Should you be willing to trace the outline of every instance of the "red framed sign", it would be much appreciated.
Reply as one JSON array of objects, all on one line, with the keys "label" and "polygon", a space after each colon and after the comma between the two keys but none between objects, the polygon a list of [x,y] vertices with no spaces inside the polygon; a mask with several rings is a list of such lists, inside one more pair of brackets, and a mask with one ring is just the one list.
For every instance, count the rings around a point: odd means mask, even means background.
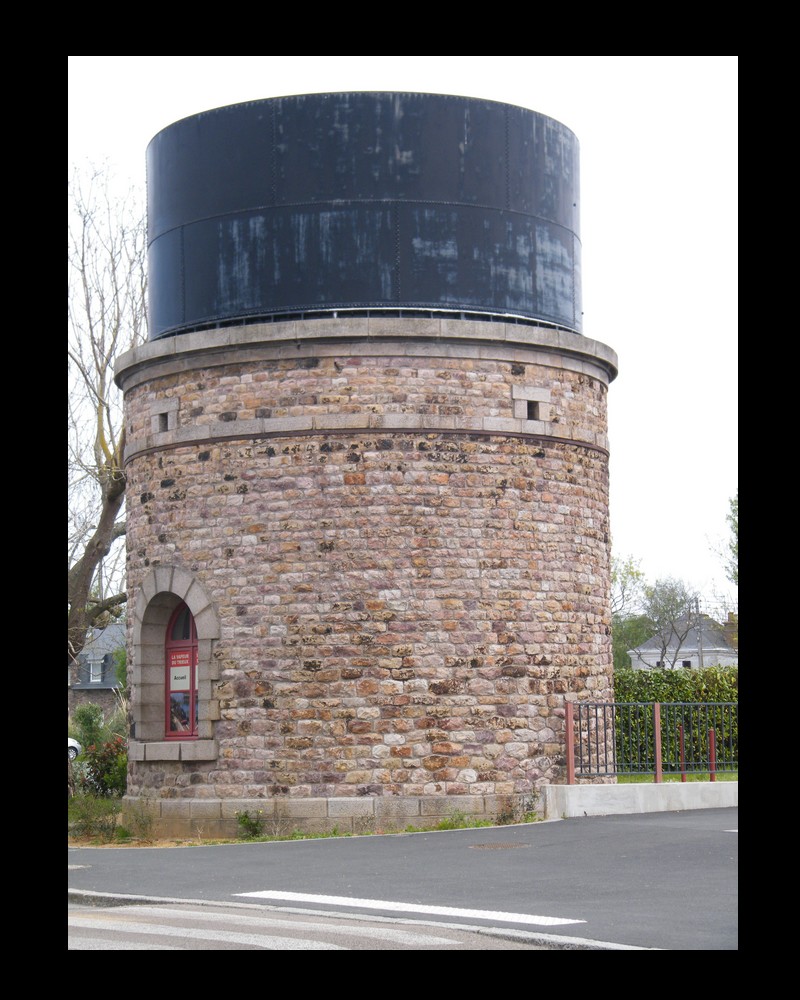
[{"label": "red framed sign", "polygon": [[187,605],[181,604],[173,614],[168,627],[165,648],[165,733],[167,738],[195,738],[198,731],[198,693],[197,660],[198,645],[196,629],[193,617]]}]

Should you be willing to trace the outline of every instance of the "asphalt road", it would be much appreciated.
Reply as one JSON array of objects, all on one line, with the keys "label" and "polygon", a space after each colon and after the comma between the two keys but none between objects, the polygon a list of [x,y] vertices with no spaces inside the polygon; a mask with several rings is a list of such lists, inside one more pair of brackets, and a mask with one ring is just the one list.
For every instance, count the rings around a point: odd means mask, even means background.
[{"label": "asphalt road", "polygon": [[300,914],[332,914],[519,931],[557,947],[608,946],[678,950],[738,950],[738,808],[571,819],[526,825],[401,835],[173,848],[70,848],[67,858],[71,902],[186,901],[252,905]]}]

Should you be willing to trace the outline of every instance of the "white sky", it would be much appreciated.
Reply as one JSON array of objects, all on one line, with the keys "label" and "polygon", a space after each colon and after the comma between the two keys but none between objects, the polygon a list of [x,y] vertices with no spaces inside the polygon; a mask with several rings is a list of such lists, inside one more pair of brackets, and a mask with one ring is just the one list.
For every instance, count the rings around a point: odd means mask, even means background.
[{"label": "white sky", "polygon": [[455,94],[512,103],[555,118],[576,133],[581,149],[581,221],[584,335],[610,345],[619,355],[620,375],[609,389],[612,548],[615,555],[639,558],[648,580],[675,575],[700,589],[709,602],[736,598],[716,551],[726,544],[728,503],[738,487],[737,366],[737,158],[738,56],[288,57],[70,56],[69,63],[68,165],[107,164],[121,177],[144,190],[146,145],[159,130],[184,117],[227,104],[303,93],[368,90]]}]

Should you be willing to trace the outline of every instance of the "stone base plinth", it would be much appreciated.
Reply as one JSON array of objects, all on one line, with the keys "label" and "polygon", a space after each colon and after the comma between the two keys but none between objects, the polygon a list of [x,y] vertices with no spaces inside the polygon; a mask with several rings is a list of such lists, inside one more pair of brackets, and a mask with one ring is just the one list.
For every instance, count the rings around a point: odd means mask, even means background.
[{"label": "stone base plinth", "polygon": [[307,833],[336,831],[355,834],[400,832],[410,827],[417,829],[433,829],[444,820],[474,819],[495,822],[520,822],[535,815],[538,796],[509,795],[397,796],[385,797],[294,798],[244,799],[149,799],[126,796],[123,802],[121,824],[134,831],[148,827],[148,835],[156,839],[235,839],[242,833],[237,814],[247,813],[252,821],[259,820],[264,836],[285,837],[296,831]]}]

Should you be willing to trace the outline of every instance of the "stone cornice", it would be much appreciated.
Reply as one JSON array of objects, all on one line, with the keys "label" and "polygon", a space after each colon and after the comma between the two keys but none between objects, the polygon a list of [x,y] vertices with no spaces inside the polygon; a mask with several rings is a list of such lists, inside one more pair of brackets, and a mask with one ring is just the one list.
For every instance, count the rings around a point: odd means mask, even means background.
[{"label": "stone cornice", "polygon": [[617,354],[606,345],[566,330],[522,324],[428,317],[424,318],[373,316],[344,316],[226,327],[162,338],[127,352],[118,359],[114,378],[124,392],[149,379],[189,370],[244,362],[315,356],[336,356],[342,353],[365,356],[405,354],[421,357],[454,357],[542,364],[584,373],[607,384],[617,376]]}]

